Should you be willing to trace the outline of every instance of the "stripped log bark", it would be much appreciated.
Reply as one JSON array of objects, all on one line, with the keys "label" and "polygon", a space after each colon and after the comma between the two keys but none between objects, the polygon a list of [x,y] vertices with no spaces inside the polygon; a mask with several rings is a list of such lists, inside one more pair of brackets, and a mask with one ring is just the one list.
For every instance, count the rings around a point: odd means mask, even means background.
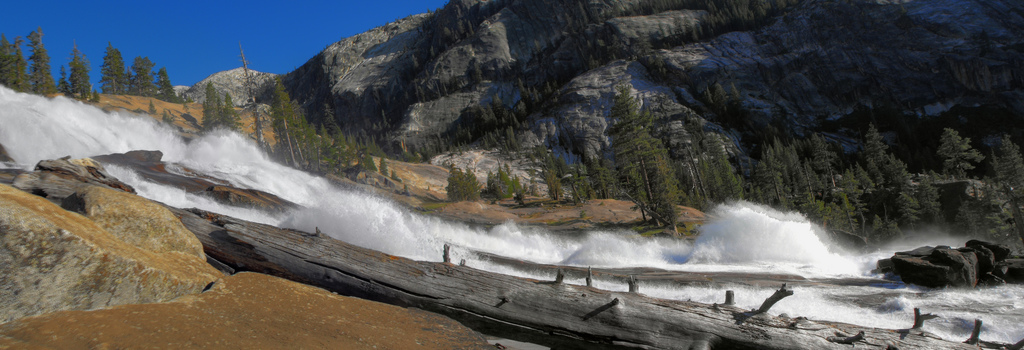
[{"label": "stripped log bark", "polygon": [[853,334],[862,331],[866,334],[857,347],[868,349],[885,349],[891,346],[908,349],[977,349],[977,346],[941,340],[924,332],[905,333],[832,322],[785,318],[762,313],[753,315],[740,307],[658,299],[635,293],[612,292],[578,285],[560,284],[498,274],[448,263],[415,261],[355,246],[325,237],[305,235],[297,231],[248,222],[199,210],[172,209],[202,242],[207,254],[236,270],[260,272],[318,286],[342,294],[435,312],[451,317],[482,333],[561,348],[728,349],[848,349],[849,345],[830,342],[828,338],[838,332]]},{"label": "stripped log bark", "polygon": [[848,337],[842,336],[829,337],[828,340],[835,343],[844,344],[853,344],[856,342],[861,341],[865,338],[865,333],[866,332],[862,331],[857,334],[853,336]]}]

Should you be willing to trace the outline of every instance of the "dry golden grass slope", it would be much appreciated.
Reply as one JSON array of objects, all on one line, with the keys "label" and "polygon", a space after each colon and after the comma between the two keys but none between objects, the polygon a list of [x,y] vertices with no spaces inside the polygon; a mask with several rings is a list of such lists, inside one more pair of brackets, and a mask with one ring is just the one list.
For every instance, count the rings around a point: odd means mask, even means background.
[{"label": "dry golden grass slope", "polygon": [[428,312],[333,294],[325,290],[262,274],[243,272],[223,279],[205,293],[182,297],[169,302],[127,305],[92,311],[66,311],[21,319],[0,326],[0,349],[396,349],[492,349],[480,335],[449,318]]},{"label": "dry golden grass slope", "polygon": [[[158,121],[162,121],[165,111],[173,120],[173,124],[179,127],[188,134],[198,134],[198,126],[202,126],[203,116],[202,104],[198,103],[190,103],[182,104],[166,102],[155,98],[135,96],[100,94],[100,102],[91,104],[108,111],[126,111],[148,115]],[[249,135],[254,134],[254,118],[250,112],[235,108],[239,113],[242,133]],[[264,129],[264,136],[268,143],[274,144],[276,139],[269,125],[269,121],[265,118],[266,123]],[[155,107],[156,113],[151,115],[148,113],[150,102]],[[195,124],[189,121],[189,116],[195,120]]]}]

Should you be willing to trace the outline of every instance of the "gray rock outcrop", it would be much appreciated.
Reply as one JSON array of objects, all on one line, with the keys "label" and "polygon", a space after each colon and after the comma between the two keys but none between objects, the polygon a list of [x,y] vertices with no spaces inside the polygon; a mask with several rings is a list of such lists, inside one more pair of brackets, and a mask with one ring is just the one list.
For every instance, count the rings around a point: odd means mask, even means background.
[{"label": "gray rock outcrop", "polygon": [[[215,89],[222,95],[229,92],[236,107],[242,107],[251,96],[245,85],[245,73],[243,68],[236,68],[234,69],[220,72],[213,74],[190,87],[181,94],[184,98],[191,99],[197,103],[201,103],[205,101],[206,97],[206,87],[208,83],[212,83]],[[255,86],[257,102],[263,102],[269,100],[273,91],[275,74],[255,71],[250,69]]]},{"label": "gray rock outcrop", "polygon": [[[878,110],[892,111],[891,117],[911,120],[921,116],[963,115],[967,124],[976,123],[981,133],[1002,133],[1008,128],[1024,130],[1024,125],[994,125],[970,116],[978,108],[1024,114],[1024,53],[1024,3],[1010,0],[927,0],[899,3],[880,1],[803,1],[748,31],[710,30],[711,26],[722,14],[699,8],[662,11],[647,9],[637,1],[598,0],[585,2],[526,0],[486,1],[454,0],[437,12],[409,17],[334,43],[283,79],[315,123],[331,117],[347,133],[365,133],[388,141],[392,149],[420,148],[433,143],[451,143],[458,128],[469,128],[468,111],[477,106],[489,107],[496,98],[507,108],[524,110],[530,115],[524,123],[513,125],[519,141],[529,146],[542,143],[588,157],[607,151],[607,110],[615,85],[626,83],[652,110],[661,135],[677,153],[689,143],[685,126],[692,121],[718,137],[732,155],[741,155],[760,141],[753,134],[771,126],[797,135],[825,131],[842,142],[859,139],[859,131],[843,125],[861,124],[858,116]],[[707,103],[734,103],[743,108],[741,115],[721,114],[722,108]],[[728,96],[709,95],[717,87]],[[729,99],[710,102],[708,96]]]}]

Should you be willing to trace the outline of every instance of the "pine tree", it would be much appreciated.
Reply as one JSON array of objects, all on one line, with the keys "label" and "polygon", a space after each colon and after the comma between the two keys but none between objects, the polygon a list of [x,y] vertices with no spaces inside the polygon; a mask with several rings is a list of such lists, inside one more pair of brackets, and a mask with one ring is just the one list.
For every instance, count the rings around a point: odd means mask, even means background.
[{"label": "pine tree", "polygon": [[126,68],[123,59],[119,50],[115,48],[108,41],[108,45],[101,67],[101,83],[102,91],[107,94],[124,94],[128,92],[129,79],[126,73]]},{"label": "pine tree", "polygon": [[562,177],[558,163],[562,162],[561,160],[551,154],[547,154],[545,158],[545,164],[542,170],[543,179],[548,189],[548,196],[552,199],[557,201],[562,198],[563,190],[561,181]]},{"label": "pine tree", "polygon": [[73,97],[72,93],[72,89],[67,79],[67,74],[65,69],[63,65],[60,68],[60,77],[57,86],[57,91],[67,97]]},{"label": "pine tree", "polygon": [[156,92],[156,88],[153,82],[154,80],[152,70],[155,65],[150,60],[148,57],[136,57],[131,68],[132,73],[129,79],[129,94],[138,96],[149,97],[155,96]]},{"label": "pine tree", "polygon": [[4,85],[13,88],[13,83],[16,77],[15,66],[15,50],[14,45],[10,43],[4,34],[0,33],[0,85]]},{"label": "pine tree", "polygon": [[181,99],[177,95],[171,82],[169,76],[165,67],[161,67],[157,74],[157,80],[156,84],[158,89],[157,98],[164,101],[175,103],[180,103]]},{"label": "pine tree", "polygon": [[934,180],[934,175],[924,175],[918,185],[916,193],[916,199],[920,207],[919,214],[922,222],[939,223],[944,223],[944,219],[941,211],[940,196],[938,189],[935,185]]},{"label": "pine tree", "polygon": [[388,165],[385,157],[380,157],[378,171],[381,174],[387,176],[388,174]]},{"label": "pine tree", "polygon": [[873,124],[869,124],[869,128],[865,136],[863,145],[864,147],[862,155],[864,159],[866,171],[871,177],[873,182],[880,184],[885,182],[881,169],[887,160],[886,155],[888,148],[882,137]]},{"label": "pine tree", "polygon": [[50,67],[50,59],[42,41],[43,34],[40,26],[36,31],[31,32],[28,37],[29,41],[28,45],[32,50],[32,54],[29,58],[31,65],[29,71],[28,81],[32,92],[39,94],[46,95],[56,93],[57,91]]},{"label": "pine tree", "polygon": [[999,184],[1007,187],[1018,193],[1024,194],[1024,159],[1021,154],[1019,148],[1008,135],[1004,135],[993,160],[996,175],[996,179]]},{"label": "pine tree", "polygon": [[826,175],[830,186],[835,188],[835,163],[837,159],[837,154],[831,150],[827,141],[817,133],[811,136],[811,142],[812,158],[811,165],[816,173]]},{"label": "pine tree", "polygon": [[972,163],[980,162],[984,157],[976,150],[971,147],[970,142],[970,138],[961,138],[956,130],[949,128],[945,128],[940,140],[940,145],[937,151],[938,156],[943,159],[943,170],[944,174],[949,175],[956,179],[958,179],[966,177],[966,172],[975,168]]},{"label": "pine tree", "polygon": [[631,88],[624,85],[618,87],[609,118],[617,121],[608,130],[608,134],[611,138],[620,180],[625,194],[638,206],[644,216],[650,215],[661,225],[674,227],[677,215],[675,207],[679,200],[678,185],[669,161],[667,152],[660,140],[654,138],[649,132],[654,121],[649,113],[641,113],[637,101],[630,96]]},{"label": "pine tree", "polygon": [[215,88],[213,87],[212,82],[208,82],[205,89],[205,94],[206,98],[202,104],[203,112],[202,128],[205,132],[211,130],[220,124],[221,103],[220,100],[219,95]]},{"label": "pine tree", "polygon": [[11,65],[12,71],[11,79],[9,87],[17,91],[24,92],[30,91],[31,87],[29,83],[27,71],[28,67],[28,63],[25,58],[22,49],[24,41],[21,37],[16,37],[13,44],[14,53],[11,57],[13,64]]},{"label": "pine tree", "polygon": [[237,112],[234,108],[233,100],[229,93],[225,93],[224,99],[222,101],[223,103],[220,107],[219,120],[220,118],[220,125],[229,129],[236,131],[240,129],[240,121]]},{"label": "pine tree", "polygon": [[993,161],[996,174],[996,180],[1000,190],[1009,200],[1010,207],[1014,220],[1014,225],[1018,234],[1024,243],[1024,213],[1021,212],[1020,206],[1024,197],[1024,160],[1017,145],[1013,143],[1009,135],[1004,135]]},{"label": "pine tree", "polygon": [[[280,152],[286,151],[294,167],[298,165],[298,160],[302,158],[301,154],[296,158],[296,150],[302,151],[298,147],[297,139],[298,131],[301,127],[304,121],[297,112],[297,108],[284,88],[280,78],[276,78],[276,80],[271,107],[271,125],[279,141]],[[355,150],[351,149],[351,157],[356,158]]]},{"label": "pine tree", "polygon": [[81,99],[86,99],[91,97],[92,88],[89,75],[90,68],[88,60],[82,52],[74,45],[69,65],[70,67],[70,77],[69,82],[72,96]]},{"label": "pine tree", "polygon": [[458,168],[451,167],[448,179],[448,184],[446,188],[448,200],[453,202],[458,201],[467,201],[478,200],[480,197],[480,185],[474,173],[469,168],[464,172]]}]

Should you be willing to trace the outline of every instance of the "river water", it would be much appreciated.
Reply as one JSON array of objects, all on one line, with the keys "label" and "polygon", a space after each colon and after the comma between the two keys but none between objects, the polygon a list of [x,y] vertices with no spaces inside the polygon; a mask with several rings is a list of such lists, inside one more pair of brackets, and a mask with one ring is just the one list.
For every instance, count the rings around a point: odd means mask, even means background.
[{"label": "river water", "polygon": [[[161,150],[165,161],[230,182],[236,187],[258,189],[299,204],[304,208],[278,214],[226,206],[177,188],[146,181],[130,168],[109,165],[108,171],[136,188],[140,195],[178,207],[195,207],[253,221],[312,232],[316,226],[334,239],[417,260],[441,261],[440,246],[451,243],[453,261],[464,259],[472,266],[496,272],[545,279],[554,277],[548,273],[516,268],[481,257],[480,252],[543,264],[612,269],[646,268],[667,271],[761,275],[790,275],[821,283],[803,283],[793,288],[797,294],[778,303],[770,312],[891,329],[908,328],[913,322],[913,307],[942,317],[928,322],[924,329],[946,339],[965,341],[976,318],[984,321],[982,340],[1014,343],[1024,337],[1024,286],[1004,286],[972,290],[919,288],[870,274],[876,259],[891,256],[893,252],[926,244],[962,246],[966,238],[932,239],[870,253],[846,253],[827,240],[821,231],[798,213],[784,213],[751,203],[739,202],[715,207],[696,241],[636,237],[632,232],[596,230],[577,235],[558,235],[539,228],[509,223],[486,229],[413,213],[385,198],[337,188],[324,179],[273,162],[247,138],[230,132],[215,132],[190,141],[183,140],[173,130],[149,117],[126,112],[106,112],[74,100],[21,94],[0,86],[0,142],[15,161],[1,166],[30,169],[40,160],[70,156],[77,158],[139,150]],[[641,293],[657,297],[713,303],[722,301],[726,289],[736,291],[736,302],[740,307],[755,308],[778,287],[743,283],[671,284],[641,285]],[[610,290],[627,290],[619,281],[598,279],[594,286]],[[859,283],[827,283],[831,280],[853,280]],[[584,283],[581,279],[568,279],[568,283]]]}]

